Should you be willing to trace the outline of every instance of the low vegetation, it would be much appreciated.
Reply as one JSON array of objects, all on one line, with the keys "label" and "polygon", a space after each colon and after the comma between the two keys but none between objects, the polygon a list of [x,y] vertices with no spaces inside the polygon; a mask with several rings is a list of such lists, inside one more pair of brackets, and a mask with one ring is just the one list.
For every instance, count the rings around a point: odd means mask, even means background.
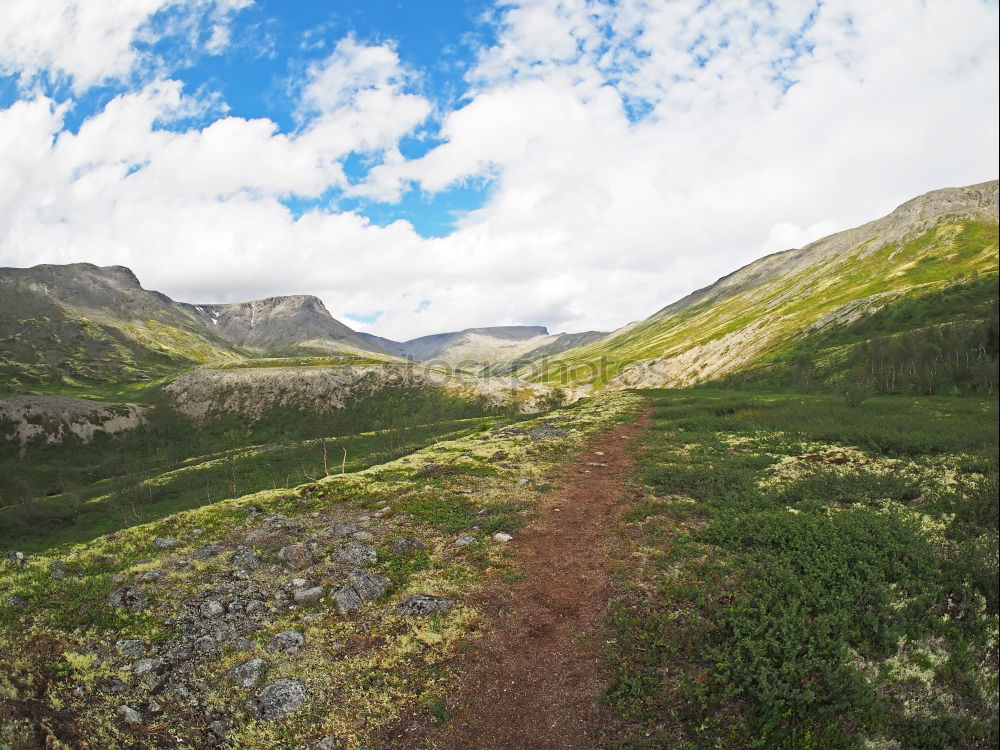
[{"label": "low vegetation", "polygon": [[856,409],[837,396],[694,390],[653,392],[654,423],[637,453],[646,496],[627,509],[620,594],[610,617],[614,678],[605,700],[619,722],[622,747],[881,748],[989,748],[997,745],[997,517],[997,399],[879,397]]}]

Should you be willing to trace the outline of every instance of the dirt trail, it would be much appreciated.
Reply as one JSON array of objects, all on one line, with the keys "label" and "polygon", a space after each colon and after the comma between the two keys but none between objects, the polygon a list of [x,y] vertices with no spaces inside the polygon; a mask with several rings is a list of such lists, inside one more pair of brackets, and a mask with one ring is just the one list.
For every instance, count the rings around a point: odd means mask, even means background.
[{"label": "dirt trail", "polygon": [[596,701],[605,685],[600,632],[610,596],[610,533],[618,519],[632,461],[628,448],[649,422],[648,412],[635,422],[620,426],[587,447],[576,462],[570,463],[541,502],[539,518],[515,540],[517,562],[524,577],[503,596],[481,603],[487,614],[486,635],[459,664],[459,686],[447,704],[457,710],[443,728],[422,724],[397,727],[389,747],[406,748],[430,747],[445,750],[583,750],[599,746],[600,716]]}]

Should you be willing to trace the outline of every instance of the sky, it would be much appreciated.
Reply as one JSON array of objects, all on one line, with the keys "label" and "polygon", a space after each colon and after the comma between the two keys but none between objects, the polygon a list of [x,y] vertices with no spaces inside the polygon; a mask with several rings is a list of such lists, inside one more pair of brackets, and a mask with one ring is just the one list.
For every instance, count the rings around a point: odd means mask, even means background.
[{"label": "sky", "polygon": [[611,330],[641,318],[755,259],[876,218],[923,191],[996,179],[998,168],[998,6],[994,0],[384,0],[1,0],[0,5],[0,267],[75,262],[130,266],[145,286],[186,302],[234,302],[286,294],[315,294],[348,326],[397,339],[488,325],[547,325],[551,331]]}]

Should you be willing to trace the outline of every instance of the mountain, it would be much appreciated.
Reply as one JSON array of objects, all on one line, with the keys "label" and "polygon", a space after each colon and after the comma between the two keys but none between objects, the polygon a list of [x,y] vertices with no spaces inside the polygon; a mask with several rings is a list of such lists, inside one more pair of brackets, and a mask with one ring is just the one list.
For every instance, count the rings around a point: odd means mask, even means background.
[{"label": "mountain", "polygon": [[206,329],[243,349],[264,356],[320,355],[353,352],[385,354],[385,350],[332,317],[320,299],[310,295],[294,295],[230,304],[183,305]]},{"label": "mountain", "polygon": [[40,265],[29,268],[0,268],[0,390],[19,390],[23,385],[81,380],[94,381],[148,380],[167,375],[196,364],[271,355],[344,353],[374,355],[385,360],[387,354],[332,317],[318,298],[305,296],[278,297],[252,302],[224,305],[193,305],[176,302],[162,293],[144,289],[133,272],[122,266],[99,267],[86,262],[64,265]]},{"label": "mountain", "polygon": [[768,255],[667,306],[645,320],[625,326],[605,338],[568,351],[547,361],[537,373],[523,368],[520,374],[541,382],[589,383],[613,388],[683,386],[732,374],[771,360],[799,341],[829,327],[843,326],[900,300],[941,288],[963,278],[997,275],[997,184],[996,180],[966,187],[937,190],[904,203],[887,216],[849,230],[830,235],[804,247]]},{"label": "mountain", "polygon": [[511,374],[522,365],[606,335],[600,332],[587,332],[575,334],[551,334],[543,326],[508,326],[504,327],[471,328],[459,331],[430,335],[403,342],[396,342],[369,334],[360,334],[375,345],[394,354],[423,362],[442,362],[463,371],[479,373],[487,367],[492,374]]}]

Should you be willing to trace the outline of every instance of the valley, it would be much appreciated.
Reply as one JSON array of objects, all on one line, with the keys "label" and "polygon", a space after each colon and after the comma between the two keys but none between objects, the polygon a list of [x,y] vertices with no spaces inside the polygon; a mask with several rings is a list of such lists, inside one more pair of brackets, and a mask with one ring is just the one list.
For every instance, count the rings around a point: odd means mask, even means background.
[{"label": "valley", "polygon": [[927,193],[876,221],[755,262],[637,322],[611,332],[554,333],[539,325],[468,328],[400,342],[352,330],[310,294],[235,303],[186,303],[144,288],[128,268],[83,263],[0,269],[0,549],[0,748],[297,748],[550,747],[563,739],[574,748],[991,748],[998,742],[998,298],[997,181]]}]

